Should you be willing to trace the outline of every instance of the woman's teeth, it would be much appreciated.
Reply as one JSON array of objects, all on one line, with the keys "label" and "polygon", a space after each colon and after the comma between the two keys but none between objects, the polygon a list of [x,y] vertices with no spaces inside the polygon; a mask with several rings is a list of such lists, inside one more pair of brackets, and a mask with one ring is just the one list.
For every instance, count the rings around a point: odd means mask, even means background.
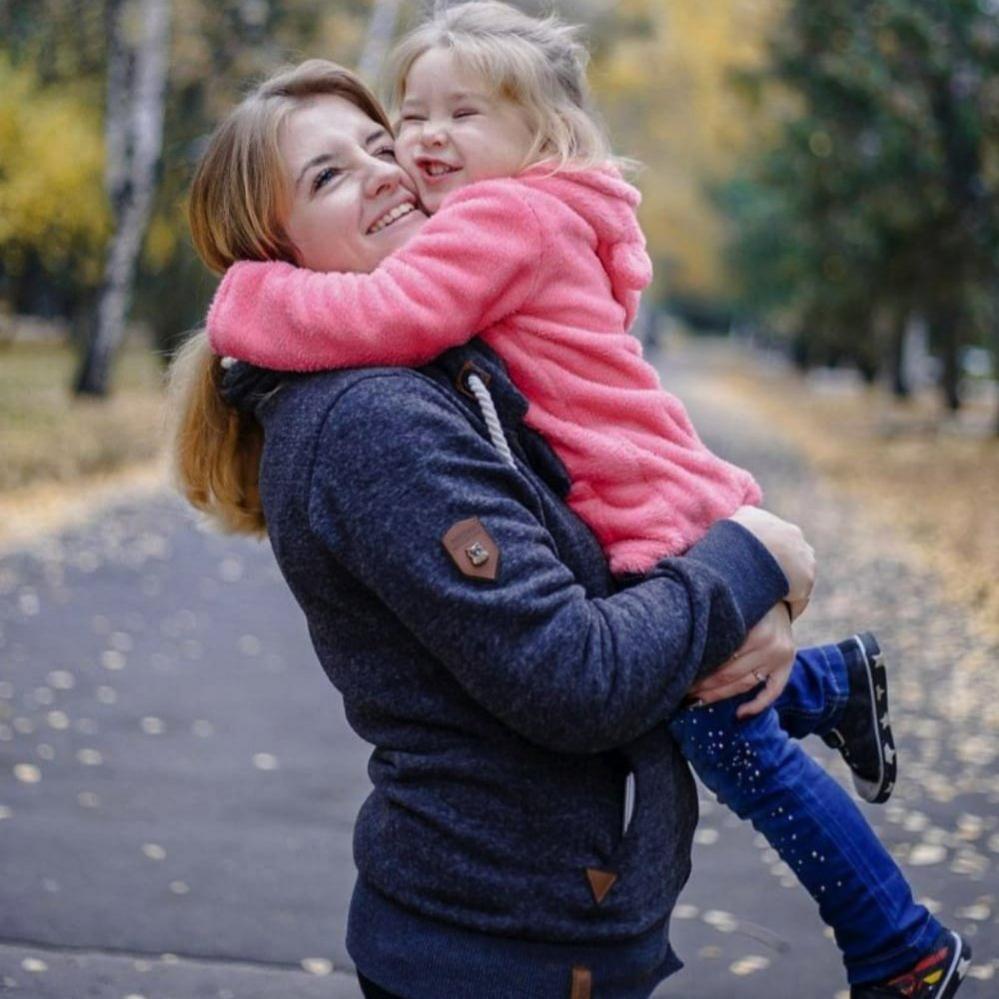
[{"label": "woman's teeth", "polygon": [[394,208],[382,215],[368,230],[368,234],[375,234],[398,220],[414,211],[416,207],[411,203],[405,203]]}]

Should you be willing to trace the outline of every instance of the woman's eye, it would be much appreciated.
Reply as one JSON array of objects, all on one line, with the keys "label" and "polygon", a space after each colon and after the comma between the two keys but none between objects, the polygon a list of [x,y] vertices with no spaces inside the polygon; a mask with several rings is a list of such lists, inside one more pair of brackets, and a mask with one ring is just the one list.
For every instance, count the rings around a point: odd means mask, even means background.
[{"label": "woman's eye", "polygon": [[390,146],[386,146],[376,151],[375,155],[379,157],[385,157],[394,161],[396,158],[394,147]]},{"label": "woman's eye", "polygon": [[319,172],[314,179],[312,189],[314,194],[318,191],[333,179],[341,172],[339,168],[327,167]]}]

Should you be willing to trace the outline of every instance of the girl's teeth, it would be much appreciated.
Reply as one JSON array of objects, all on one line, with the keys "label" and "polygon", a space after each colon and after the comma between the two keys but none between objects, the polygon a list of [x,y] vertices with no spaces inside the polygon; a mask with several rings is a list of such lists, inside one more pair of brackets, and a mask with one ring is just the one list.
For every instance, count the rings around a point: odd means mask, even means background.
[{"label": "girl's teeth", "polygon": [[445,173],[452,172],[453,168],[440,164],[428,165],[427,170],[428,174],[432,176],[439,176]]}]

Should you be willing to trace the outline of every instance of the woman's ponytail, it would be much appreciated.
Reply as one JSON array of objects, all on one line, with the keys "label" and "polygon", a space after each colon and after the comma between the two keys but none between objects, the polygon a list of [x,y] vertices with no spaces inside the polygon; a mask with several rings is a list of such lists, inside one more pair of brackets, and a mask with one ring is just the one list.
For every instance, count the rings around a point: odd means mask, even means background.
[{"label": "woman's ponytail", "polygon": [[224,372],[219,358],[213,353],[204,331],[192,335],[174,357],[170,372],[171,449],[174,475],[179,489],[192,505],[206,514],[215,526],[230,532],[261,535],[266,528],[259,490],[259,471],[263,440],[262,428],[252,414],[237,409],[225,401],[221,389]]}]

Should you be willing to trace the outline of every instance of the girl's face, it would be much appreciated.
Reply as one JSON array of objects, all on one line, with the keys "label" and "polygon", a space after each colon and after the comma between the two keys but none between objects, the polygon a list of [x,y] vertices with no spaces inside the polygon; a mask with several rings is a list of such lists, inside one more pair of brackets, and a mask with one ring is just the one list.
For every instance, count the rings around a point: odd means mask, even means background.
[{"label": "girl's face", "polygon": [[284,166],[287,195],[286,231],[297,251],[299,265],[317,271],[370,272],[388,255],[403,245],[427,219],[418,207],[415,185],[396,162],[392,136],[356,106],[341,97],[321,95],[308,100],[289,114],[280,131],[279,147]]},{"label": "girl's face", "polygon": [[522,109],[511,101],[493,93],[481,78],[458,65],[452,52],[441,47],[427,51],[412,64],[406,79],[396,146],[400,164],[414,180],[422,202],[429,213],[435,212],[448,193],[475,181],[515,175],[521,168],[534,140],[533,132]]}]

